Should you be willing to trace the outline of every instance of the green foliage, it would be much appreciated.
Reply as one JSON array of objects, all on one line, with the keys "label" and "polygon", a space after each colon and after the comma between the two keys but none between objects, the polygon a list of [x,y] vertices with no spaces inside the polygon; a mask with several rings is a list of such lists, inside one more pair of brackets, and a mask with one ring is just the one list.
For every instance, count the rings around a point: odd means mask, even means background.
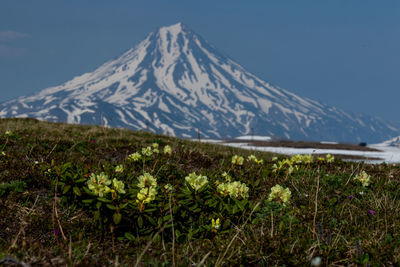
[{"label": "green foliage", "polygon": [[[55,124],[28,119],[9,119],[0,121],[0,252],[36,265],[51,265],[92,266],[112,265],[131,266],[143,254],[141,265],[194,265],[204,261],[204,265],[247,266],[309,266],[312,259],[320,259],[322,265],[375,266],[398,265],[400,257],[400,192],[400,166],[388,164],[374,165],[346,162],[330,157],[313,158],[306,156],[272,158],[271,154],[247,151],[229,147],[193,142],[147,133],[91,126]],[[145,173],[153,177],[149,182],[139,181]],[[128,159],[135,152],[139,152],[140,160]],[[172,149],[164,149],[168,144]]]},{"label": "green foliage", "polygon": [[15,180],[13,181],[0,183],[0,196],[3,197],[4,197],[13,192],[20,193],[24,192],[26,190],[27,186],[25,182],[20,180]]},{"label": "green foliage", "polygon": [[[181,242],[195,238],[203,238],[216,233],[211,224],[212,219],[219,218],[223,223],[219,230],[223,233],[229,232],[232,226],[240,224],[242,218],[251,211],[252,204],[247,198],[247,192],[228,195],[218,192],[216,183],[210,183],[205,175],[188,174],[183,180],[184,171],[178,169],[174,163],[169,161],[171,152],[167,153],[159,153],[158,144],[152,144],[134,153],[141,153],[140,158],[146,158],[146,161],[134,161],[130,155],[121,165],[102,165],[102,169],[97,171],[93,169],[90,175],[88,170],[69,163],[54,167],[50,174],[56,174],[60,192],[65,199],[72,203],[78,199],[81,206],[93,214],[93,218],[103,232],[112,225],[115,233],[132,241],[132,232],[141,235],[151,235],[163,228],[167,241],[172,235],[173,227],[176,239]],[[238,185],[239,190],[246,186],[238,181],[231,185],[233,191]],[[120,192],[114,187],[117,182],[125,189]],[[158,174],[153,178],[147,171]],[[113,176],[123,180],[118,182]],[[94,174],[104,170],[100,175]],[[173,187],[168,183],[173,182]]]},{"label": "green foliage", "polygon": [[83,169],[77,166],[72,164],[71,162],[67,162],[67,163],[54,167],[52,171],[50,168],[47,172],[49,176],[53,177],[53,180],[57,182],[63,196],[67,197],[70,199],[74,199],[82,196],[83,190],[82,192],[83,187],[87,180],[84,175],[88,173],[88,169]]}]

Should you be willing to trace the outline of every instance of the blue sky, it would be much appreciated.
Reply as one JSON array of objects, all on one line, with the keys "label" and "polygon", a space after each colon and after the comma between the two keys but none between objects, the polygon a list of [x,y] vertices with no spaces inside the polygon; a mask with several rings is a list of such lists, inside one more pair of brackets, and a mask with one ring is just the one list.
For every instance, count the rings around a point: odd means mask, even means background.
[{"label": "blue sky", "polygon": [[172,24],[181,21],[240,64],[264,80],[293,92],[343,109],[377,116],[400,123],[400,91],[398,87],[400,83],[400,1],[394,0],[377,1],[373,0],[304,0],[300,1],[278,0],[241,1],[237,0],[205,0],[201,1],[155,0],[130,1],[126,0],[67,0],[1,0],[0,8],[0,102],[24,95],[31,94],[45,88],[63,83],[78,75],[91,71],[106,61],[116,57],[139,42],[158,27]]}]

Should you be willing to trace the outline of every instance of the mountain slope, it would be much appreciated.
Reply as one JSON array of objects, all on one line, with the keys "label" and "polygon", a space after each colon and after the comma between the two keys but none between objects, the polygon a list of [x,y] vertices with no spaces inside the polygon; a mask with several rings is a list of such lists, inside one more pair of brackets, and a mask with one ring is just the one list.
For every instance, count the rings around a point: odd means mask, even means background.
[{"label": "mountain slope", "polygon": [[313,140],[358,141],[378,142],[399,134],[398,129],[379,119],[363,115],[351,114],[306,98],[302,98],[278,87],[273,86],[251,74],[238,64],[222,54],[183,24],[179,23],[168,27],[163,27],[154,33],[149,34],[145,40],[119,57],[104,64],[94,71],[77,77],[59,86],[48,88],[32,96],[19,98],[2,104],[0,108],[0,117],[32,117],[45,120],[73,123],[95,124],[136,129],[147,129],[156,132],[185,137],[195,137],[198,128],[204,137],[232,137],[251,133],[280,136],[293,139]]},{"label": "mountain slope", "polygon": [[389,140],[382,142],[381,144],[377,144],[377,145],[384,146],[395,147],[399,147],[400,149],[400,136],[396,136],[398,137],[395,137]]}]

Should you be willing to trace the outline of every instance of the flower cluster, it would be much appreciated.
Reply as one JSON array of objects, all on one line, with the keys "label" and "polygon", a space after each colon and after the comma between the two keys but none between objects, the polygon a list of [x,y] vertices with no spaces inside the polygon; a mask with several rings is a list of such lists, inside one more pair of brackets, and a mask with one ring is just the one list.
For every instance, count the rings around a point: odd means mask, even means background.
[{"label": "flower cluster", "polygon": [[194,172],[185,177],[185,181],[196,191],[198,190],[208,183],[208,179],[206,176],[200,175],[196,175],[196,173]]},{"label": "flower cluster", "polygon": [[134,161],[136,162],[140,160],[141,160],[142,157],[140,153],[138,152],[134,152],[136,153],[131,154],[128,156],[128,160]]},{"label": "flower cluster", "polygon": [[92,173],[87,183],[88,185],[89,190],[91,190],[94,194],[98,196],[103,197],[105,193],[105,187],[109,187],[107,186],[111,184],[111,181],[107,175],[103,172],[99,174]]},{"label": "flower cluster", "polygon": [[108,175],[103,172],[99,174],[92,173],[89,180],[87,182],[89,190],[90,190],[96,195],[100,197],[102,197],[111,192],[112,194],[112,199],[116,198],[117,194],[118,193],[122,194],[126,193],[124,189],[125,187],[124,182],[120,181],[115,178],[111,181],[108,176]]},{"label": "flower cluster", "polygon": [[371,180],[371,176],[369,175],[364,171],[362,173],[355,176],[354,179],[360,181],[362,184],[362,186],[366,187],[370,184]]},{"label": "flower cluster", "polygon": [[[298,165],[303,164],[312,164],[314,159],[312,155],[300,155],[298,154],[293,156],[289,159],[286,159],[279,161],[272,166],[273,170],[273,172],[278,172],[282,170],[284,170],[289,174],[290,174],[299,169]],[[276,160],[276,158],[273,159]]]},{"label": "flower cluster", "polygon": [[148,173],[144,173],[143,175],[139,176],[138,181],[138,187],[140,188],[151,187],[155,187],[157,186],[157,182],[156,180],[153,176]]},{"label": "flower cluster", "polygon": [[[144,147],[141,149],[141,152],[136,152],[128,156],[128,160],[136,162],[143,159],[144,160],[146,160],[146,158],[149,158],[155,154],[159,154],[160,152],[158,143],[154,143],[150,146]],[[172,150],[170,146],[168,145],[166,145],[163,150],[164,154],[168,154],[170,155],[172,154]]]},{"label": "flower cluster", "polygon": [[139,203],[139,211],[143,211],[144,208],[144,204],[149,203],[154,200],[157,194],[157,188],[156,190],[157,185],[157,181],[153,176],[148,173],[144,173],[143,175],[139,176],[137,185],[140,189],[139,193],[138,191],[136,202]]},{"label": "flower cluster", "polygon": [[268,201],[274,201],[281,202],[284,204],[285,204],[290,201],[291,196],[291,192],[289,188],[284,188],[280,185],[278,184],[271,188],[271,192],[269,195]]},{"label": "flower cluster", "polygon": [[234,155],[232,158],[232,164],[237,165],[243,165],[244,159],[242,156]]},{"label": "flower cluster", "polygon": [[297,154],[297,155],[292,156],[290,160],[293,164],[308,164],[313,163],[314,158],[313,157],[313,156],[309,154],[310,155],[301,155]]},{"label": "flower cluster", "polygon": [[[142,188],[137,195],[137,199],[136,202],[140,204],[140,208],[141,206],[142,208],[145,203],[149,203],[154,200],[156,195],[157,195],[157,191],[156,188],[152,187],[144,187],[146,188]],[[140,210],[143,210],[141,207]]]},{"label": "flower cluster", "polygon": [[11,136],[13,134],[12,131],[8,130],[5,132],[6,137],[7,136]]},{"label": "flower cluster", "polygon": [[326,161],[327,163],[331,163],[334,162],[335,159],[334,156],[333,156],[329,154],[327,154],[326,157]]},{"label": "flower cluster", "polygon": [[218,217],[215,221],[214,217],[211,221],[212,227],[212,232],[216,232],[220,229],[221,223],[220,225],[220,220]]},{"label": "flower cluster", "polygon": [[121,193],[119,194],[124,194],[126,193],[124,189],[125,187],[124,183],[123,182],[118,180],[115,177],[113,180],[113,189],[110,189],[110,191],[112,194],[113,200],[116,196],[116,192]]},{"label": "flower cluster", "polygon": [[284,170],[289,174],[293,173],[293,172],[298,170],[300,168],[296,165],[293,165],[293,162],[289,159],[285,159],[280,161],[279,161],[272,166],[273,172],[278,172]]},{"label": "flower cluster", "polygon": [[251,156],[248,156],[247,161],[249,162],[253,161],[254,162],[258,165],[263,164],[263,160],[261,159],[257,159],[257,157],[253,155],[249,155]]},{"label": "flower cluster", "polygon": [[145,148],[142,148],[142,155],[144,156],[151,157],[153,155],[153,151],[152,147],[149,146]]},{"label": "flower cluster", "polygon": [[167,145],[164,147],[163,153],[164,151],[164,155],[165,154],[171,155],[172,153],[172,151],[171,146]]},{"label": "flower cluster", "polygon": [[327,163],[331,163],[334,162],[335,159],[334,156],[333,156],[329,154],[327,154],[325,158],[322,157],[318,157],[318,161],[324,162],[325,160]]},{"label": "flower cluster", "polygon": [[236,181],[232,182],[222,183],[218,185],[217,189],[220,194],[224,196],[228,195],[233,198],[237,199],[242,198],[246,198],[250,195],[248,194],[249,188],[245,185],[247,184],[242,183],[239,181]]},{"label": "flower cluster", "polygon": [[124,170],[124,168],[122,164],[117,166],[116,165],[115,172],[118,173],[122,173]]},{"label": "flower cluster", "polygon": [[159,154],[159,144],[157,143],[153,143],[152,145],[153,151],[152,152],[156,154]]}]

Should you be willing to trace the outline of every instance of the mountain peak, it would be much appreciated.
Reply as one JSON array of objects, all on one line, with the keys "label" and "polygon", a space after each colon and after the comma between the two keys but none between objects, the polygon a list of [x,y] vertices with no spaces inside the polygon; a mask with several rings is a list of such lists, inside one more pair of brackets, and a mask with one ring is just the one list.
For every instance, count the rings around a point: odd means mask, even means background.
[{"label": "mountain peak", "polygon": [[181,22],[178,22],[178,23],[167,26],[166,26],[159,28],[159,32],[165,33],[166,32],[170,33],[170,34],[174,35],[178,34],[182,32],[186,32],[190,30],[189,29],[186,25]]},{"label": "mountain peak", "polygon": [[0,105],[0,117],[30,117],[45,120],[73,123],[94,124],[135,129],[146,129],[150,131],[184,137],[195,137],[199,128],[202,137],[211,137],[228,138],[252,133],[265,136],[274,135],[296,140],[359,141],[377,142],[400,134],[398,129],[376,118],[351,114],[306,98],[302,98],[287,91],[271,85],[247,71],[237,63],[222,54],[205,40],[179,21],[178,23],[160,28],[156,32],[149,34],[147,38],[134,48],[130,49],[116,59],[107,62],[95,70],[77,77],[61,85],[45,89],[30,97],[22,97]]}]

